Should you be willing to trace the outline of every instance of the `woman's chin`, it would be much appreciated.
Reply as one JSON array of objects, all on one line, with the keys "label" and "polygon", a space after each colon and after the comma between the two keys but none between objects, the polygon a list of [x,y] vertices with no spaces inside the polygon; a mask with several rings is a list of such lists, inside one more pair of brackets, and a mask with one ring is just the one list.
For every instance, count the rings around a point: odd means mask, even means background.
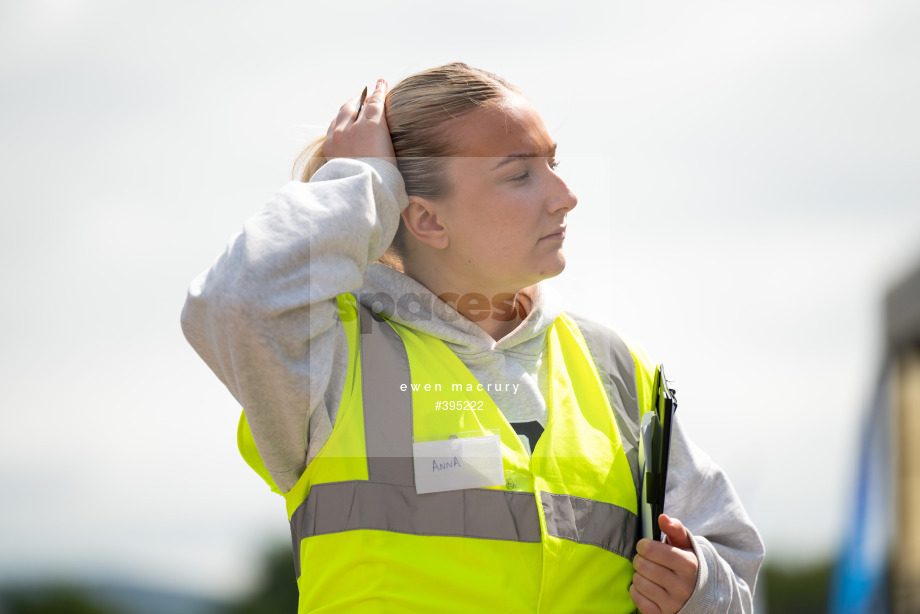
[{"label": "woman's chin", "polygon": [[539,281],[557,276],[562,273],[566,265],[566,260],[564,255],[561,250],[560,250],[551,261],[547,262],[545,266],[539,271]]}]

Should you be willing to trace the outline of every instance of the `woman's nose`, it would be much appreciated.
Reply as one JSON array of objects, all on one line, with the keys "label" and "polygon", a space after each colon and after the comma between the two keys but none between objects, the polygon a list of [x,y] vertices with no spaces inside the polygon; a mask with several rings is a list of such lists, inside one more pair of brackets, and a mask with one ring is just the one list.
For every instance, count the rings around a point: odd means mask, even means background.
[{"label": "woman's nose", "polygon": [[571,190],[562,178],[555,174],[555,181],[558,182],[553,197],[550,201],[550,211],[555,212],[561,210],[569,210],[574,209],[578,202],[576,195]]}]

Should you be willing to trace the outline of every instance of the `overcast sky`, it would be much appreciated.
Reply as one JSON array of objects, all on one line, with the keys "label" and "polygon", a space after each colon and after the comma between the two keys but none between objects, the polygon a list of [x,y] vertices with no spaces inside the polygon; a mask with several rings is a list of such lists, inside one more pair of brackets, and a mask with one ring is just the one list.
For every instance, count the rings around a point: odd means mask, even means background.
[{"label": "overcast sky", "polygon": [[883,352],[881,308],[884,292],[920,261],[920,84],[918,80],[920,5],[914,2],[574,2],[423,2],[273,3],[39,0],[0,4],[0,155],[2,315],[0,442],[0,581],[35,575],[104,576],[216,595],[242,590],[254,579],[254,561],[267,542],[289,540],[282,499],[270,493],[239,457],[234,443],[239,406],[183,340],[178,321],[188,282],[221,252],[230,236],[287,181],[297,149],[350,98],[382,76],[393,84],[416,71],[457,59],[499,73],[528,93],[559,145],[560,171],[580,199],[567,230],[568,270],[550,283],[566,294],[570,309],[603,320],[642,343],[677,383],[682,421],[692,438],[728,472],[776,561],[805,561],[835,552],[847,521],[860,420]]}]

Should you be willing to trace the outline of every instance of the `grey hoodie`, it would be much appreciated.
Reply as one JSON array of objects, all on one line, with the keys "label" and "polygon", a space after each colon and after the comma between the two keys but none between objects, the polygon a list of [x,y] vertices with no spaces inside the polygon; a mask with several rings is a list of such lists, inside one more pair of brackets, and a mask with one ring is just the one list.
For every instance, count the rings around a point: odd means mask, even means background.
[{"label": "grey hoodie", "polygon": [[[370,159],[336,159],[325,164],[308,183],[290,182],[231,240],[227,249],[211,267],[193,280],[182,316],[183,331],[193,347],[244,408],[256,445],[267,469],[282,492],[290,489],[330,436],[344,385],[348,355],[344,328],[338,318],[335,297],[346,292],[355,293],[363,304],[409,327],[440,337],[481,383],[514,383],[488,393],[511,423],[535,420],[546,426],[546,393],[545,333],[561,312],[560,299],[544,282],[534,287],[527,316],[517,328],[498,341],[450,308],[414,279],[376,262],[394,238],[401,211],[408,202],[399,170],[385,161]],[[686,438],[677,420],[673,432],[665,512],[687,526],[700,564],[695,590],[681,613],[752,612],[753,589],[764,552],[762,541],[722,470]],[[401,298],[413,295],[411,311]]]}]

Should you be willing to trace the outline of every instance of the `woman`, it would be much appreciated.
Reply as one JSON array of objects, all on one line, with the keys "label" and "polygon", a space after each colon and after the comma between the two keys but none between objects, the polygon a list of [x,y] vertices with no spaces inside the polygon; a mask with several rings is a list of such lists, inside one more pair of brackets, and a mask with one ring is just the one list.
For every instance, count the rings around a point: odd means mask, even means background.
[{"label": "woman", "polygon": [[601,326],[562,312],[553,293],[539,282],[563,271],[567,217],[578,201],[555,171],[555,144],[534,108],[515,87],[495,75],[456,62],[411,76],[389,91],[382,79],[362,107],[357,98],[344,103],[325,136],[298,158],[299,180],[288,184],[243,230],[213,266],[193,282],[183,314],[183,329],[191,343],[244,408],[239,441],[243,456],[288,503],[303,611],[505,612],[749,612],[763,543],[723,474],[674,427],[666,506],[659,525],[670,543],[638,541],[636,423],[650,405],[654,368],[640,349]]}]

